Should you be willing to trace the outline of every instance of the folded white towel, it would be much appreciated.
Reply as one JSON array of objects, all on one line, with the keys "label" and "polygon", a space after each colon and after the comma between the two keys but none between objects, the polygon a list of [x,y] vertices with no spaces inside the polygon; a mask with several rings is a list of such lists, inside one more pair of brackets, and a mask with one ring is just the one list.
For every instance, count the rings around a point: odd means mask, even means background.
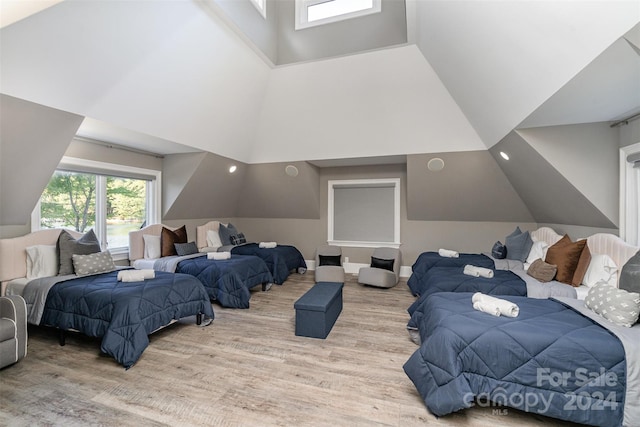
[{"label": "folded white towel", "polygon": [[463,272],[464,274],[476,277],[493,278],[494,274],[494,271],[490,269],[476,266],[472,265],[465,265]]},{"label": "folded white towel", "polygon": [[[497,298],[477,292],[472,297],[472,302],[475,309],[495,315],[494,313],[497,308],[499,315],[510,317],[517,317],[519,314],[519,308],[516,304],[504,299]],[[480,308],[475,308],[478,303]]]},{"label": "folded white towel", "polygon": [[209,252],[207,253],[207,257],[208,259],[219,260],[223,260],[230,259],[232,254],[228,251],[224,251],[222,252]]},{"label": "folded white towel", "polygon": [[459,257],[459,253],[458,252],[453,250],[443,249],[442,248],[438,250],[439,255],[443,257],[453,258],[457,258]]},{"label": "folded white towel", "polygon": [[491,304],[482,302],[475,302],[472,307],[476,310],[484,312],[490,314],[494,316],[499,317],[501,313],[500,312],[499,308],[496,307]]},{"label": "folded white towel", "polygon": [[[155,273],[151,270],[139,270],[132,269],[128,270],[122,270],[118,272],[117,277],[117,281],[128,282],[134,282],[143,281],[147,278],[152,278],[155,277]],[[154,274],[152,276],[148,277],[149,275],[148,271],[150,271]]]},{"label": "folded white towel", "polygon": [[260,242],[259,245],[260,248],[274,248],[277,246],[277,242]]}]

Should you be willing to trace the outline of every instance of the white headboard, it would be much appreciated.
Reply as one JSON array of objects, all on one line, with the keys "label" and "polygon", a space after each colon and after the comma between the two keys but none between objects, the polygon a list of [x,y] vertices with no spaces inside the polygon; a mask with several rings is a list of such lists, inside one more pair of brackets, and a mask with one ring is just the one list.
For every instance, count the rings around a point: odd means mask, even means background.
[{"label": "white headboard", "polygon": [[[30,246],[39,245],[56,245],[59,236],[62,229],[46,229],[33,232],[26,235],[14,238],[0,239],[0,282],[4,282],[19,278],[26,277],[26,248]],[[83,234],[72,230],[66,230],[75,238],[79,238]]]},{"label": "white headboard", "polygon": [[181,227],[171,227],[161,224],[153,224],[138,230],[129,232],[129,258],[130,262],[144,258],[144,240],[143,235],[149,235],[160,236],[163,227],[173,231]]},{"label": "white headboard", "polygon": [[550,245],[550,246],[558,242],[563,236],[556,233],[552,228],[548,227],[541,227],[536,230],[530,233],[533,241],[543,241]]},{"label": "white headboard", "polygon": [[[619,273],[626,262],[640,250],[639,247],[632,246],[616,235],[605,233],[597,233],[587,238],[587,244],[592,255],[597,254],[605,254],[612,258],[618,267],[618,271]],[[618,273],[618,279],[620,276]]]},{"label": "white headboard", "polygon": [[[219,227],[221,223],[218,221],[210,221],[205,224],[196,227],[196,243],[199,250],[208,246],[207,241],[207,233],[210,229],[218,233],[219,231]],[[228,224],[222,224],[226,226]]]}]

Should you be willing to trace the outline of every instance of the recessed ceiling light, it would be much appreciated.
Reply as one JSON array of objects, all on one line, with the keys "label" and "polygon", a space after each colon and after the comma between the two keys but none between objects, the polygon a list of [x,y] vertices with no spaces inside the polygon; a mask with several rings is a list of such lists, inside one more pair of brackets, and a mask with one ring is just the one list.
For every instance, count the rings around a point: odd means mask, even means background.
[{"label": "recessed ceiling light", "polygon": [[229,167],[229,173],[233,173],[237,170],[237,166],[235,165],[233,165]]},{"label": "recessed ceiling light", "polygon": [[430,171],[441,171],[444,167],[444,161],[440,158],[433,158],[428,161],[427,166]]},{"label": "recessed ceiling light", "polygon": [[297,167],[293,165],[287,165],[285,168],[285,172],[288,176],[295,177],[297,176],[299,172]]},{"label": "recessed ceiling light", "polygon": [[499,152],[501,153],[499,153],[502,158],[506,160],[509,160],[509,155],[506,153],[502,151]]}]

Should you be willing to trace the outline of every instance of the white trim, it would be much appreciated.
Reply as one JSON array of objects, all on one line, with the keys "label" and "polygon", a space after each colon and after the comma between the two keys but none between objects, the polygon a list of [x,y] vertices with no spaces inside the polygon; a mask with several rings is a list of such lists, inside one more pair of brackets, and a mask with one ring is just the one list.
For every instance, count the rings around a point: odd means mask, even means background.
[{"label": "white trim", "polygon": [[381,0],[373,0],[371,8],[356,11],[333,16],[322,19],[315,20],[310,22],[308,20],[308,8],[321,3],[326,3],[333,0],[295,0],[295,29],[298,30],[326,24],[368,15],[381,12]]},{"label": "white trim", "polygon": [[267,0],[262,0],[262,7],[259,3],[258,0],[250,0],[250,2],[257,10],[262,16],[265,20],[266,18]]},{"label": "white trim", "polygon": [[[401,244],[400,239],[400,234],[401,194],[400,192],[401,178],[382,178],[380,179],[333,180],[328,180],[328,211],[327,222],[328,236],[327,240],[330,245],[349,247],[381,247],[386,246],[388,247],[399,248]],[[381,184],[392,184],[394,189],[394,240],[390,242],[352,241],[343,241],[334,239],[334,191],[335,187],[363,187],[380,185]]]},{"label": "white trim", "polygon": [[[640,244],[640,232],[639,228],[640,216],[640,212],[638,212],[638,200],[640,192],[640,183],[638,178],[639,170],[632,165],[626,160],[628,155],[640,152],[640,142],[632,145],[620,148],[620,219],[619,223],[620,237],[633,246]],[[635,200],[635,205],[627,202]]]}]

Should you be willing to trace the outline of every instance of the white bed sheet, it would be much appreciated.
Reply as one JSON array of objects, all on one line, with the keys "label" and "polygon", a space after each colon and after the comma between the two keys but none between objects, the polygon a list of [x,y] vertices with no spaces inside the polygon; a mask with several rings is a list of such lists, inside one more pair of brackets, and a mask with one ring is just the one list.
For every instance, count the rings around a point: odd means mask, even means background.
[{"label": "white bed sheet", "polygon": [[156,259],[148,259],[143,258],[133,261],[132,266],[133,267],[139,270],[146,269],[153,269],[154,265],[154,263],[158,260]]},{"label": "white bed sheet", "polygon": [[26,278],[19,278],[11,280],[7,283],[6,290],[6,295],[18,295],[22,297],[23,291],[27,284],[30,280]]}]

